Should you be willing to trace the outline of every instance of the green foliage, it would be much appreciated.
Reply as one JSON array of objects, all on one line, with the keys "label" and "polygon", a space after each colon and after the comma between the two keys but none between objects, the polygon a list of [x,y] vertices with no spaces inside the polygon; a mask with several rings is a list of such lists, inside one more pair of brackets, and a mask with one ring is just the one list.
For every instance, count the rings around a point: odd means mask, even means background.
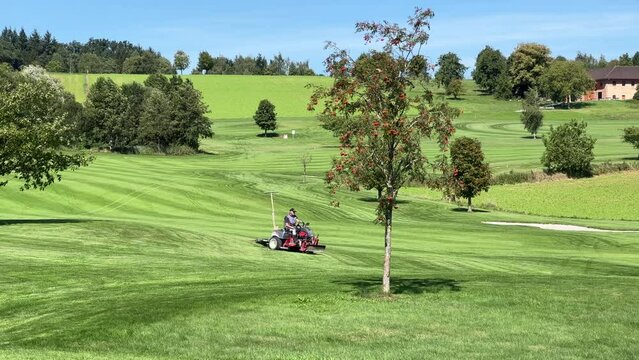
[{"label": "green foliage", "polygon": [[277,128],[276,118],[275,107],[271,102],[266,99],[260,100],[260,102],[253,118],[255,122],[264,132],[265,138],[268,130],[272,131]]},{"label": "green foliage", "polygon": [[593,150],[596,140],[586,133],[587,122],[572,120],[555,128],[551,126],[548,135],[543,137],[543,141],[545,148],[541,161],[544,167],[551,173],[559,172],[564,173],[570,177],[577,177],[590,176],[592,173],[592,167],[591,163],[594,158]]},{"label": "green foliage", "polygon": [[639,127],[632,126],[634,127],[628,127],[624,129],[624,133],[622,137],[623,141],[623,142],[631,144],[631,145],[637,149],[639,149]]},{"label": "green foliage", "polygon": [[155,146],[158,152],[164,152],[171,143],[171,135],[173,128],[171,121],[171,105],[168,96],[160,90],[155,88],[151,88],[143,104],[143,112],[140,121],[139,138],[142,143],[148,145]]},{"label": "green foliage", "polygon": [[174,58],[174,67],[178,70],[180,70],[180,74],[182,74],[183,70],[187,68],[188,68],[189,64],[190,63],[188,54],[181,50],[179,50],[175,53]]},{"label": "green foliage", "polygon": [[446,95],[453,95],[454,99],[457,99],[459,95],[461,95],[465,94],[465,90],[463,85],[463,81],[460,79],[453,79],[446,87],[445,91]]},{"label": "green foliage", "polygon": [[126,74],[157,74],[159,73],[166,74],[174,72],[170,62],[166,59],[148,52],[136,53],[127,58],[123,63],[122,68],[122,72]]},{"label": "green foliage", "polygon": [[508,100],[513,98],[513,85],[509,76],[505,73],[503,73],[497,78],[494,93],[495,98],[502,100]]},{"label": "green foliage", "polygon": [[539,79],[546,70],[552,61],[549,48],[543,45],[534,43],[524,43],[518,45],[508,59],[508,70],[513,86],[513,94],[518,97],[523,97],[526,92],[531,88],[537,88]]},{"label": "green foliage", "polygon": [[64,148],[73,146],[75,138],[70,130],[68,115],[64,110],[73,105],[66,103],[72,99],[61,87],[59,83],[42,72],[21,75],[13,72],[5,67],[0,67],[0,176],[5,177],[0,182],[0,187],[7,184],[7,176],[14,175],[22,184],[21,189],[37,188],[42,189],[61,179],[60,172],[69,169],[74,169],[88,164],[91,159],[83,154],[64,151]]},{"label": "green foliage", "polygon": [[450,150],[451,164],[453,171],[454,185],[453,190],[458,197],[462,197],[468,199],[468,211],[472,211],[471,200],[482,191],[488,191],[490,186],[491,172],[488,164],[484,160],[484,156],[479,140],[467,137],[458,137],[452,142]]},{"label": "green foliage", "polygon": [[595,82],[588,73],[585,67],[581,62],[573,61],[554,61],[544,73],[539,80],[539,87],[542,94],[556,102],[562,102],[569,103],[569,100],[577,98],[595,87]]},{"label": "green foliage", "polygon": [[100,77],[90,88],[85,107],[83,121],[81,128],[87,141],[89,146],[107,147],[112,150],[116,150],[131,145],[137,134],[134,128],[127,127],[126,118],[127,106],[127,99],[123,94],[120,88],[114,81],[109,78]]},{"label": "green foliage", "polygon": [[[479,87],[491,94],[495,94],[498,87],[501,75],[507,74],[507,63],[506,59],[499,50],[496,50],[487,45],[478,55],[476,59],[475,68],[472,73],[472,77]],[[512,88],[508,88],[508,92],[511,92]]]},{"label": "green foliage", "polygon": [[633,100],[639,100],[639,84],[637,87],[637,91],[635,93],[633,97]]},{"label": "green foliage", "polygon": [[543,125],[543,119],[544,115],[539,108],[539,99],[538,92],[534,89],[527,91],[525,97],[523,103],[522,101],[523,110],[520,116],[521,121],[527,131],[532,134],[535,140],[538,129]]},{"label": "green foliage", "polygon": [[435,75],[435,81],[438,85],[442,87],[447,88],[453,80],[457,79],[459,80],[463,79],[467,67],[462,64],[461,65],[461,61],[457,55],[451,52],[439,56],[437,66],[439,67]]}]

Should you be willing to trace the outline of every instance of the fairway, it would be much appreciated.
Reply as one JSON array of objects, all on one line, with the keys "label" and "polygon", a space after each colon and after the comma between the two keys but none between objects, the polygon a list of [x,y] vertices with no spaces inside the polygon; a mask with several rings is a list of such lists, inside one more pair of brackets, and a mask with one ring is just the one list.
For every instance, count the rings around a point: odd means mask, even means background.
[{"label": "fairway", "polygon": [[[562,219],[493,211],[468,214],[449,204],[423,198],[419,189],[405,189],[395,218],[392,286],[393,300],[379,298],[384,228],[374,224],[374,193],[343,193],[340,208],[332,208],[322,177],[336,151],[336,141],[311,117],[282,117],[279,132],[297,131],[296,138],[258,138],[259,129],[238,111],[231,119],[215,121],[215,137],[203,143],[204,154],[186,157],[97,154],[93,165],[64,175],[63,181],[44,191],[19,192],[15,182],[2,189],[0,235],[0,359],[188,359],[325,358],[329,359],[442,358],[571,358],[632,359],[639,351],[639,305],[639,237],[630,233],[576,233],[485,225],[484,221],[560,223],[615,229],[639,229],[639,222],[608,219]],[[512,103],[497,103],[498,111],[488,112],[490,101],[476,95],[459,104],[467,108],[459,124],[463,135],[479,136],[497,169],[537,167],[541,142],[524,138]],[[271,228],[269,191],[275,191],[277,222],[293,205],[302,219],[310,222],[328,249],[323,255],[275,252],[254,243],[255,238],[268,236]],[[633,121],[630,104],[608,103],[569,112],[553,111],[554,123],[574,115],[592,118],[592,128],[610,145],[599,149],[599,158],[622,158],[635,152],[617,143],[616,128]],[[304,184],[299,156],[306,152],[313,154],[308,181]],[[615,119],[596,119],[611,109],[616,111]]]}]

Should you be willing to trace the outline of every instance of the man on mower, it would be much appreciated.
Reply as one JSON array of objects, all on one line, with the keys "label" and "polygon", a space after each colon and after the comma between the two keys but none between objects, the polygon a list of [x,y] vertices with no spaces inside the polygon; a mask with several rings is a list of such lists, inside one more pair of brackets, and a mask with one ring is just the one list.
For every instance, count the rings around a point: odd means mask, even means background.
[{"label": "man on mower", "polygon": [[296,214],[295,208],[291,208],[289,211],[288,215],[285,216],[284,221],[284,230],[289,233],[291,233],[294,237],[296,234],[296,225],[298,224],[298,220]]}]

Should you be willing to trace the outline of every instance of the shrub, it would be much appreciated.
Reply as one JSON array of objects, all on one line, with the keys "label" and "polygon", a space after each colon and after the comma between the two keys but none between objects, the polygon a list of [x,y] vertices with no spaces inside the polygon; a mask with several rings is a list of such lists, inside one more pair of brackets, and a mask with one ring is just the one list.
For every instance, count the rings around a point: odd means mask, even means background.
[{"label": "shrub", "polygon": [[632,145],[637,149],[639,149],[639,127],[629,127],[624,129],[624,133],[622,137],[623,141]]},{"label": "shrub", "polygon": [[549,173],[554,173],[559,172],[564,173],[570,177],[583,177],[592,175],[592,167],[591,163],[594,158],[593,150],[596,139],[586,134],[587,122],[572,120],[569,122],[561,125],[556,128],[551,127],[548,135],[543,137],[543,142],[546,149],[542,155],[541,162]]}]

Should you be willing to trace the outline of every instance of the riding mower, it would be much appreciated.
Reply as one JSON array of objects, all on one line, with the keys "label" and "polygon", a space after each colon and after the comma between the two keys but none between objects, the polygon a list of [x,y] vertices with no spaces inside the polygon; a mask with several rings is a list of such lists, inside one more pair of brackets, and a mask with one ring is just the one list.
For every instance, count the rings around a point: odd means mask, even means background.
[{"label": "riding mower", "polygon": [[301,222],[296,226],[295,233],[281,229],[274,229],[270,238],[256,239],[256,242],[267,246],[272,250],[290,250],[308,253],[313,253],[322,252],[326,249],[325,245],[320,245],[318,236],[314,235],[308,223]]}]

